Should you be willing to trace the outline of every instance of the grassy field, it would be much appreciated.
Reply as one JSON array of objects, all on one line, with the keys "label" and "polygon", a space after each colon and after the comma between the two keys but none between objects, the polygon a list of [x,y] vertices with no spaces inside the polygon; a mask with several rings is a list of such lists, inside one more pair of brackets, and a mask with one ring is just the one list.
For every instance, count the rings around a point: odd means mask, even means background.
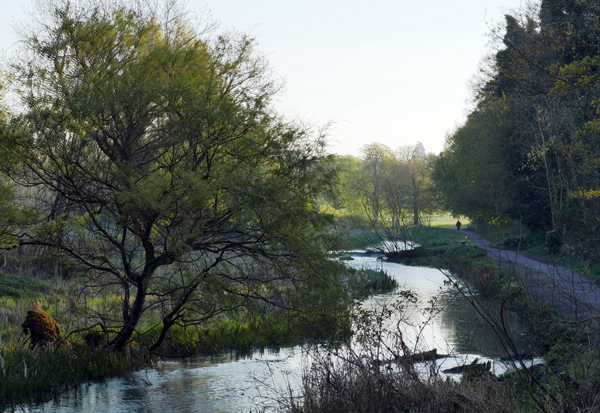
[{"label": "grassy field", "polygon": [[426,226],[412,227],[411,230],[413,241],[425,248],[444,248],[460,246],[462,242],[466,242],[466,244],[471,244],[475,241],[466,238],[464,234],[456,230],[455,226],[444,225],[442,226],[435,226]]},{"label": "grassy field", "polygon": [[460,219],[455,218],[450,215],[433,215],[425,219],[426,222],[429,221],[429,225],[436,227],[447,228],[455,228],[455,223],[460,220],[464,227],[462,228],[466,228],[466,225],[471,224],[468,218],[464,217],[458,218]]}]

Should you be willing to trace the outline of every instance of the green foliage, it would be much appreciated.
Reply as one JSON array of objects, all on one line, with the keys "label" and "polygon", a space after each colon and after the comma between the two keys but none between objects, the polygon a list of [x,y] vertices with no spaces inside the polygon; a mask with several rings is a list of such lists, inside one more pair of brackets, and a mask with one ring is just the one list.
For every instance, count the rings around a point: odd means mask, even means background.
[{"label": "green foliage", "polygon": [[599,147],[598,134],[598,41],[600,8],[597,1],[583,2],[545,0],[527,13],[507,14],[505,28],[493,32],[497,41],[484,78],[475,86],[476,101],[466,123],[449,137],[447,147],[437,159],[433,179],[442,193],[445,206],[455,214],[467,214],[473,221],[488,222],[497,217],[508,217],[524,225],[529,231],[538,234],[555,231],[545,244],[554,253],[560,252],[563,245],[579,244],[582,255],[597,255],[597,220],[600,210],[596,192]]},{"label": "green foliage", "polygon": [[[220,354],[230,351],[247,351],[272,347],[286,347],[315,342],[337,342],[348,337],[350,333],[349,307],[334,314],[330,311],[294,312],[282,309],[273,308],[265,315],[246,310],[233,311],[216,318],[202,326],[194,325],[186,326],[174,325],[158,353],[176,356],[186,356],[204,354]],[[149,347],[156,339],[159,331],[141,329],[135,340],[141,347]]]},{"label": "green foliage", "polygon": [[[318,200],[329,187],[334,175],[321,137],[301,126],[283,121],[270,106],[279,85],[269,77],[266,63],[254,50],[254,41],[246,36],[223,35],[213,40],[196,32],[183,16],[162,16],[150,4],[90,2],[78,4],[58,1],[47,3],[40,12],[43,18],[23,40],[23,59],[12,62],[12,76],[24,110],[10,119],[11,133],[5,136],[5,146],[13,151],[19,167],[3,164],[3,171],[19,184],[37,188],[24,196],[44,219],[21,231],[20,245],[45,245],[85,267],[80,280],[98,297],[121,305],[119,332],[111,337],[110,345],[121,348],[126,345],[146,311],[160,311],[161,332],[152,348],[158,348],[171,327],[179,323],[199,323],[252,300],[270,300],[275,293],[287,291],[281,305],[291,305],[295,291],[321,291],[317,286],[335,284],[340,274],[328,255],[334,240],[326,234],[333,216],[319,212]],[[100,318],[113,317],[106,308]]]},{"label": "green foliage", "polygon": [[0,372],[0,406],[6,406],[13,403],[32,402],[43,402],[61,393],[65,387],[76,386],[95,380],[100,380],[122,373],[135,365],[131,359],[127,359],[122,353],[108,353],[95,351],[83,346],[70,349],[54,349],[37,354],[24,349],[17,345],[3,345],[0,350],[3,362]]},{"label": "green foliage", "polygon": [[426,153],[422,144],[401,147],[394,151],[386,146],[373,142],[362,147],[360,160],[350,157],[335,157],[331,163],[338,173],[333,191],[323,198],[322,210],[334,213],[337,217],[335,232],[343,236],[341,247],[349,249],[377,245],[386,250],[397,250],[404,241],[408,241],[407,226],[423,224],[429,215],[438,208],[437,194],[432,187],[430,177],[433,156]]},{"label": "green foliage", "polygon": [[583,354],[585,348],[579,343],[566,342],[558,339],[557,341],[550,351],[544,355],[544,359],[551,369],[561,369],[566,365],[572,362]]},{"label": "green foliage", "polygon": [[[37,214],[30,208],[17,199],[16,194],[17,187],[4,175],[0,173],[0,249],[9,249],[18,245],[18,235],[23,226],[29,224],[37,218]],[[13,168],[16,157],[12,146],[9,142],[14,136],[14,131],[10,121],[10,113],[6,108],[2,100],[4,96],[5,81],[4,80],[5,74],[0,71],[0,163],[3,168]]]},{"label": "green foliage", "polygon": [[413,227],[409,229],[410,237],[411,241],[423,247],[448,246],[454,246],[463,241],[467,241],[463,233],[455,229],[457,228],[445,228],[429,226],[421,226],[419,227]]},{"label": "green foliage", "polygon": [[[450,251],[450,254],[466,259],[473,261],[480,259],[483,259],[487,261],[487,253],[485,249],[474,246],[471,246],[462,248],[456,248]],[[475,261],[479,263],[481,261]]]},{"label": "green foliage", "polygon": [[[181,356],[203,354],[218,354],[229,351],[246,351],[259,348],[297,344],[296,336],[292,337],[290,320],[286,317],[282,317],[282,312],[275,315],[256,316],[246,312],[237,312],[215,319],[209,324],[201,328],[192,326],[188,327],[174,326],[171,330],[169,336],[161,347],[161,354],[169,354]],[[147,342],[149,346],[157,338],[152,336],[139,338],[141,344]]]},{"label": "green foliage", "polygon": [[508,121],[509,113],[503,101],[495,101],[470,114],[465,125],[447,138],[447,149],[439,155],[435,163],[432,177],[443,196],[444,206],[456,216],[468,216],[474,221],[489,220],[491,216],[497,216],[500,212],[497,207],[506,203],[509,189],[505,180],[504,147],[498,143],[510,132],[512,123]]},{"label": "green foliage", "polygon": [[387,293],[395,290],[398,286],[397,282],[392,278],[383,270],[377,270],[365,268],[361,269],[353,270],[349,268],[350,275],[349,273],[347,284],[349,289],[353,295],[358,298],[364,298],[370,295],[376,294]]},{"label": "green foliage", "polygon": [[329,161],[332,167],[336,172],[335,184],[324,195],[323,199],[326,208],[332,208],[340,218],[347,216],[354,217],[362,217],[366,218],[363,207],[364,201],[360,195],[359,189],[361,178],[362,168],[362,164],[360,160],[356,158],[348,156],[332,156]]},{"label": "green foliage", "polygon": [[38,270],[50,277],[57,275],[66,279],[82,275],[87,269],[85,266],[67,256],[59,256],[47,254],[35,258],[26,264],[33,269]]},{"label": "green foliage", "polygon": [[492,375],[491,371],[492,365],[491,360],[483,363],[479,363],[479,358],[475,358],[470,364],[466,366],[464,371],[463,380],[478,380],[484,377],[491,377]]},{"label": "green foliage", "polygon": [[64,291],[62,288],[58,290],[48,283],[28,277],[21,277],[0,273],[0,297],[10,297],[14,299],[29,298],[40,298],[57,292],[63,295]]},{"label": "green foliage", "polygon": [[339,240],[338,249],[347,251],[358,250],[364,250],[378,244],[379,239],[370,232],[365,230],[368,224],[363,220],[358,219],[355,217],[344,216],[337,219],[333,233],[337,235]]}]

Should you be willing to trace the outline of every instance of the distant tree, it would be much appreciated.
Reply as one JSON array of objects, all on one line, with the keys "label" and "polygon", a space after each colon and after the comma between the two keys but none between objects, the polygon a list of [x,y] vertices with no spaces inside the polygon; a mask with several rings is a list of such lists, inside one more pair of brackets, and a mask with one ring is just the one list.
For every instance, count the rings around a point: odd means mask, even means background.
[{"label": "distant tree", "polygon": [[390,148],[382,144],[374,142],[361,147],[361,159],[363,163],[363,179],[362,184],[363,190],[367,194],[366,198],[370,206],[371,217],[374,222],[378,221],[381,207],[382,187],[385,175],[389,170],[389,166],[394,157],[393,152]]},{"label": "distant tree", "polygon": [[[360,168],[354,167],[352,174],[346,174],[344,188],[347,199],[353,199],[352,205],[362,204],[362,216],[367,217],[362,227],[377,243],[383,243],[383,248],[396,250],[404,247],[410,236],[406,229],[412,225],[421,225],[423,217],[430,213],[436,208],[435,194],[430,177],[433,157],[426,153],[422,144],[402,147],[396,152],[382,144],[373,142],[361,148]],[[352,212],[356,214],[356,209]]]},{"label": "distant tree", "polygon": [[362,164],[360,160],[351,156],[335,156],[330,160],[332,168],[336,171],[336,176],[335,183],[325,197],[325,201],[330,204],[332,208],[339,211],[343,214],[356,214],[360,215],[364,212],[363,207],[363,201],[361,197],[360,185],[362,170]]},{"label": "distant tree", "polygon": [[431,179],[432,157],[427,154],[422,143],[418,141],[417,145],[400,147],[397,152],[397,158],[402,167],[406,178],[407,184],[404,191],[412,209],[412,224],[417,225],[421,224],[421,217],[430,212],[435,208],[433,204],[432,195]]},{"label": "distant tree", "polygon": [[332,223],[331,217],[318,212],[315,199],[330,183],[332,172],[326,168],[321,138],[311,139],[307,129],[279,120],[270,104],[279,84],[270,79],[264,60],[253,51],[254,42],[246,36],[219,36],[213,43],[184,21],[183,15],[162,15],[150,7],[100,1],[82,2],[56,0],[47,4],[23,42],[23,59],[12,64],[16,88],[22,98],[23,114],[11,117],[12,134],[4,135],[5,144],[14,150],[18,160],[3,169],[16,182],[47,194],[46,204],[36,203],[47,220],[22,234],[20,245],[39,245],[57,249],[88,268],[85,285],[108,300],[105,308],[94,308],[95,316],[110,334],[110,346],[120,349],[132,340],[145,313],[157,314],[161,322],[149,328],[160,331],[150,350],[158,348],[173,325],[193,325],[254,298],[286,304],[276,294],[313,290],[315,283],[325,284],[336,275],[335,265],[328,259],[329,242],[322,230]]}]

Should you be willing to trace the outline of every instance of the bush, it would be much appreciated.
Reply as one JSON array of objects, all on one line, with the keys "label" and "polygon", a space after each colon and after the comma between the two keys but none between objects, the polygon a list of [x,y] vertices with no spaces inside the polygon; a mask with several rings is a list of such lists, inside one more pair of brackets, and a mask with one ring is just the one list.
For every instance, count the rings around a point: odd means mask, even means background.
[{"label": "bush", "polygon": [[357,298],[364,298],[370,295],[390,292],[396,289],[398,286],[397,282],[392,278],[383,270],[377,270],[364,268],[352,271],[350,268],[350,273],[347,284],[352,295]]},{"label": "bush", "polygon": [[[438,373],[434,363],[419,368],[412,357],[404,357],[411,353],[406,343],[402,340],[401,323],[387,323],[389,315],[402,310],[404,300],[377,313],[365,311],[358,314],[355,320],[356,339],[353,343],[341,348],[314,347],[310,349],[311,364],[302,374],[302,384],[299,394],[288,393],[280,397],[280,410],[293,413],[359,412],[363,413],[402,412],[511,412],[513,407],[502,384],[485,374],[472,374],[469,380],[455,382],[443,379]],[[407,300],[415,299],[413,294],[405,294]],[[387,325],[398,326],[387,329]]]}]

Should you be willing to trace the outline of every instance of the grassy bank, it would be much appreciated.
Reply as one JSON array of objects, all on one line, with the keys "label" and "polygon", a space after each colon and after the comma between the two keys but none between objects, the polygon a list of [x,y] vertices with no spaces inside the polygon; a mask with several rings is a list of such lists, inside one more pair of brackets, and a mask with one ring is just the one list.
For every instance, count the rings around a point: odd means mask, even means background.
[{"label": "grassy bank", "polygon": [[33,352],[24,348],[17,343],[0,347],[3,361],[0,373],[0,406],[29,402],[39,403],[48,400],[69,388],[78,386],[83,383],[105,379],[114,376],[141,365],[145,365],[145,360],[132,357],[126,354],[94,350],[84,346],[77,346],[65,349],[53,349],[37,352]]},{"label": "grassy bank", "polygon": [[[519,312],[529,325],[530,333],[547,352],[544,356],[546,363],[519,376],[509,375],[493,386],[493,394],[489,394],[490,388],[488,384],[477,389],[478,397],[494,399],[499,391],[509,402],[509,411],[541,411],[552,412],[575,411],[600,411],[600,402],[597,397],[597,389],[600,382],[600,364],[598,360],[600,341],[600,325],[596,320],[596,311],[579,313],[575,316],[567,316],[557,313],[552,302],[532,300],[525,292],[528,285],[518,282],[532,271],[505,261],[491,261],[483,249],[467,246],[450,246],[442,253],[436,246],[420,257],[399,260],[404,264],[430,266],[452,271],[458,277],[473,287],[478,294],[499,299],[505,309]],[[442,391],[438,382],[430,392]],[[506,411],[495,407],[487,411]]]},{"label": "grassy bank", "polygon": [[390,292],[396,289],[398,286],[397,282],[388,275],[385,271],[365,268],[361,269],[349,269],[351,272],[347,280],[348,287],[352,295],[356,298],[364,298],[374,294],[380,294]]},{"label": "grassy bank", "polygon": [[[402,245],[404,241],[415,244],[428,248],[436,248],[445,249],[451,247],[460,246],[464,240],[468,244],[473,244],[475,241],[466,239],[464,235],[451,226],[443,227],[424,226],[411,226],[402,231],[402,240],[396,241]],[[338,229],[338,235],[341,240],[340,248],[344,250],[364,250],[372,248],[382,243],[381,237],[368,230],[357,228]]]},{"label": "grassy bank", "polygon": [[[0,302],[4,307],[0,315],[0,407],[16,403],[42,401],[74,386],[94,380],[101,380],[144,365],[154,357],[180,357],[216,354],[233,351],[247,351],[260,348],[291,346],[308,343],[338,343],[348,339],[351,333],[350,311],[354,301],[372,294],[386,292],[396,288],[396,283],[383,271],[348,268],[340,286],[346,297],[343,304],[330,302],[320,295],[321,305],[313,305],[291,301],[299,310],[293,310],[263,302],[248,302],[245,306],[221,314],[201,324],[173,325],[168,337],[159,349],[150,355],[146,349],[157,339],[161,320],[158,314],[148,313],[126,351],[118,353],[102,348],[107,338],[94,317],[81,319],[84,309],[110,305],[110,301],[82,294],[75,277],[68,281],[48,278],[44,280],[25,275],[9,275],[0,273]],[[46,312],[60,324],[63,335],[83,324],[90,327],[68,336],[69,346],[31,350],[21,327],[28,311],[34,309]]]}]

